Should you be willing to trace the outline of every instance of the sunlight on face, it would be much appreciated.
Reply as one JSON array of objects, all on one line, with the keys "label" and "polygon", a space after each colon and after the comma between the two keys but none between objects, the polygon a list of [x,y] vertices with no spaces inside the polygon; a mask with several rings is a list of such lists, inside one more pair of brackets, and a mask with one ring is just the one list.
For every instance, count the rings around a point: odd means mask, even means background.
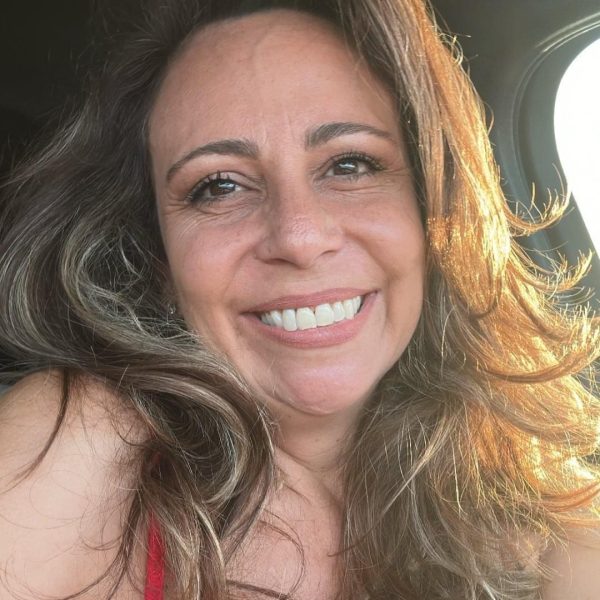
[{"label": "sunlight on face", "polygon": [[265,402],[281,417],[355,412],[405,349],[420,317],[424,279],[424,236],[407,156],[392,100],[383,85],[358,60],[329,25],[307,14],[277,10],[217,23],[196,34],[170,68],[151,115],[150,142],[162,234],[178,304],[189,326],[214,348],[228,356]]}]

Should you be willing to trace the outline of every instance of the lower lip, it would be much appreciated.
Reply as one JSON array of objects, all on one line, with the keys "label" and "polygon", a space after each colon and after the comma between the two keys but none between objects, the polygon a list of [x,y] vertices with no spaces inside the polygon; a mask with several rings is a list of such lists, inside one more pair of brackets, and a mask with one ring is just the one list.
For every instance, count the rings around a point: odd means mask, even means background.
[{"label": "lower lip", "polygon": [[282,328],[266,325],[255,315],[246,314],[242,316],[260,333],[280,343],[298,348],[317,348],[338,345],[349,341],[356,337],[367,320],[378,293],[373,291],[365,296],[360,310],[353,319],[346,319],[328,326],[312,328],[304,330],[288,331]]}]

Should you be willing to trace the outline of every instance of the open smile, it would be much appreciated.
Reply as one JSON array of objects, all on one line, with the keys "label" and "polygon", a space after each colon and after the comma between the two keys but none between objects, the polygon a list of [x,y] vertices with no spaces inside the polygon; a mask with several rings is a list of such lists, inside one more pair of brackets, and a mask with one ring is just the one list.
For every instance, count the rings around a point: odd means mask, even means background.
[{"label": "open smile", "polygon": [[299,304],[299,308],[294,308],[288,300],[286,307],[274,308],[244,314],[247,323],[257,332],[279,343],[299,348],[316,348],[337,345],[352,340],[362,329],[378,296],[378,292],[370,292],[349,297],[339,295],[337,300],[330,298],[328,302],[321,301],[318,305],[307,302],[308,306]]},{"label": "open smile", "polygon": [[288,308],[281,310],[272,310],[258,315],[262,322],[269,326],[276,327],[288,331],[305,330],[320,327],[326,327],[345,320],[352,320],[360,310],[365,297],[359,295],[348,299],[340,300],[330,303],[323,303],[313,307]]}]

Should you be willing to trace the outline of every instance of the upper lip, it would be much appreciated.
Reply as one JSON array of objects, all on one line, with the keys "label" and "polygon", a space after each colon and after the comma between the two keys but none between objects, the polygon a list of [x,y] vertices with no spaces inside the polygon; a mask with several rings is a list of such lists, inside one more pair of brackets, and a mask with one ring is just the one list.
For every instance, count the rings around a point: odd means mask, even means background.
[{"label": "upper lip", "polygon": [[274,310],[282,310],[287,309],[318,306],[319,304],[330,303],[359,296],[363,296],[373,291],[362,288],[335,288],[314,293],[297,295],[287,295],[271,299],[265,302],[250,308],[247,312],[254,313],[265,313]]}]

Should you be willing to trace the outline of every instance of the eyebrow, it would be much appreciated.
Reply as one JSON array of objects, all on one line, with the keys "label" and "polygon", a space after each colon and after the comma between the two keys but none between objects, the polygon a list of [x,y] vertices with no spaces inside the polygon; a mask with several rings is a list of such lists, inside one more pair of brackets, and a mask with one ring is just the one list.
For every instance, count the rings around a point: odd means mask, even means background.
[{"label": "eyebrow", "polygon": [[[246,139],[222,139],[197,147],[175,162],[167,171],[166,179],[169,183],[177,172],[188,162],[198,157],[212,154],[223,155],[232,155],[257,160],[259,155],[259,149],[256,143]],[[305,137],[305,148],[310,149],[324,144],[338,137],[361,133],[365,133],[393,141],[393,137],[390,133],[367,124],[351,122],[333,122],[320,125],[308,131]]]},{"label": "eyebrow", "polygon": [[305,139],[305,148],[308,149],[324,144],[337,137],[361,133],[365,133],[389,140],[393,140],[393,136],[387,132],[370,125],[352,122],[333,122],[320,125],[313,129],[307,132]]},{"label": "eyebrow", "polygon": [[232,155],[239,156],[244,158],[257,159],[259,154],[258,146],[254,143],[245,139],[223,139],[200,146],[194,149],[177,161],[168,169],[166,177],[167,182],[171,181],[175,174],[188,162],[200,156],[215,154],[220,155]]}]

